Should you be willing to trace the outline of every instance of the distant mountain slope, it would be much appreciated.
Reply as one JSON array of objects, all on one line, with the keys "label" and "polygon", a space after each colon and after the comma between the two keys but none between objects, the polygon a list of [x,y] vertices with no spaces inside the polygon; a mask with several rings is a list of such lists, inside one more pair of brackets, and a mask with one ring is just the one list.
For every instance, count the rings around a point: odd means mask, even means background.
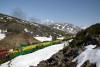
[{"label": "distant mountain slope", "polygon": [[52,28],[58,29],[66,32],[67,33],[71,34],[75,34],[79,31],[83,29],[85,29],[85,27],[81,26],[83,27],[79,27],[69,23],[56,23],[52,21],[48,20],[45,20],[45,21],[40,24],[42,24]]},{"label": "distant mountain slope", "polygon": [[[11,48],[8,46],[14,45],[12,47],[16,46],[17,44],[17,46],[21,44],[31,43],[39,40],[34,40],[34,38],[32,37],[39,36],[49,36],[53,35],[51,36],[55,35],[60,36],[58,35],[62,36],[67,34],[66,33],[62,31],[55,29],[53,29],[49,27],[43,25],[33,22],[26,21],[18,18],[13,17],[8,15],[2,14],[0,12],[0,33],[1,33],[5,34],[5,38],[0,41],[0,48],[9,48],[7,49]],[[6,47],[4,47],[5,44]],[[7,41],[8,40],[10,41]]]},{"label": "distant mountain slope", "polygon": [[[7,32],[10,31],[10,32],[13,31],[22,32],[27,32],[31,33],[35,36],[38,35],[43,36],[47,36],[51,35],[55,33],[58,34],[60,34],[65,33],[56,29],[53,29],[49,27],[43,25],[33,22],[31,22],[20,19],[10,16],[2,14],[0,14],[0,29],[5,30],[7,30]],[[12,29],[12,30],[11,31],[11,29]],[[26,30],[27,30],[28,31],[26,31]]]}]

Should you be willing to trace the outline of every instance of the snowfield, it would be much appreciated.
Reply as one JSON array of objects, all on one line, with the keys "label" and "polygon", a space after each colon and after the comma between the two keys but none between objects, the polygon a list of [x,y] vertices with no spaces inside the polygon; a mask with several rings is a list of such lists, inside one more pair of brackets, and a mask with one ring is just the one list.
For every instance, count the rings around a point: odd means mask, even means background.
[{"label": "snowfield", "polygon": [[[42,42],[45,41],[52,41],[52,37],[33,37]],[[60,37],[56,39],[63,40],[64,38],[64,37]]]},{"label": "snowfield", "polygon": [[62,40],[66,37],[60,37],[56,39]]},{"label": "snowfield", "polygon": [[33,37],[42,42],[45,41],[51,41],[52,39],[52,37],[47,38],[49,37]]},{"label": "snowfield", "polygon": [[1,41],[4,37],[5,39],[5,34],[1,34],[0,32],[0,39]]},{"label": "snowfield", "polygon": [[64,44],[56,44],[58,45],[54,45],[44,48],[45,49],[41,49],[32,53],[24,55],[19,56],[11,60],[11,62],[9,61],[1,65],[0,67],[8,67],[9,64],[10,66],[11,67],[26,67],[33,66],[37,66],[37,63],[38,65],[40,61],[48,59],[54,54],[56,53],[64,47]]},{"label": "snowfield", "polygon": [[90,60],[90,63],[95,64],[96,64],[96,67],[100,67],[100,48],[92,49],[97,46],[95,45],[90,45],[86,46],[84,51],[78,56],[75,58],[73,58],[75,59],[71,61],[74,62],[76,61],[77,62],[77,66],[75,67],[80,67],[85,61]]}]

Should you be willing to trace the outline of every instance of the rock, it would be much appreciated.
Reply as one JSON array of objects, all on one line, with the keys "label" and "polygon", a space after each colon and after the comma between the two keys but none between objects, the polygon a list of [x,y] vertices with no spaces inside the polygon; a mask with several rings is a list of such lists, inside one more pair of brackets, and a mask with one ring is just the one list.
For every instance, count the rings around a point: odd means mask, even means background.
[{"label": "rock", "polygon": [[91,64],[89,60],[88,60],[84,62],[85,63],[80,66],[82,67],[96,67],[96,66]]},{"label": "rock", "polygon": [[66,67],[76,67],[76,62],[70,62],[72,63],[67,63]]},{"label": "rock", "polygon": [[100,39],[99,37],[95,37],[88,35],[86,39],[86,42],[83,44],[86,46],[92,44],[92,45],[96,45],[100,47],[100,41],[99,43]]},{"label": "rock", "polygon": [[40,62],[37,66],[38,67],[45,67],[49,65],[47,62],[48,61],[44,61],[44,60]]},{"label": "rock", "polygon": [[35,66],[28,66],[31,67],[37,67]]},{"label": "rock", "polygon": [[77,47],[77,46],[73,48],[71,47],[70,47],[64,51],[60,51],[52,56],[52,57],[44,61],[42,61],[36,66],[39,67],[75,67],[76,65],[76,63],[75,62],[71,62],[73,59],[83,51],[83,48],[81,47]]}]

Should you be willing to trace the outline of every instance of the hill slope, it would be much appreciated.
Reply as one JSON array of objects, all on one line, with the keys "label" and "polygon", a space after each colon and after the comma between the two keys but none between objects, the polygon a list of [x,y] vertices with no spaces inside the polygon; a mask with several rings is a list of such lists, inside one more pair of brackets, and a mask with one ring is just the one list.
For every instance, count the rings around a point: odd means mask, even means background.
[{"label": "hill slope", "polygon": [[23,32],[29,32],[33,34],[34,36],[38,35],[43,36],[47,36],[51,35],[55,33],[56,34],[61,34],[65,33],[59,30],[55,29],[53,29],[51,28],[37,23],[33,22],[31,22],[20,19],[10,16],[2,14],[0,14],[0,29],[5,30],[7,30],[7,32],[18,32],[16,33]]},{"label": "hill slope", "polygon": [[33,38],[36,36],[48,36],[48,37],[52,35],[52,36],[55,35],[60,36],[58,35],[62,36],[67,34],[66,33],[62,31],[55,29],[53,29],[49,27],[43,25],[33,22],[26,21],[21,19],[10,16],[3,14],[0,13],[0,33],[5,34],[5,38],[1,40],[0,41],[0,48],[4,49],[8,49],[13,48],[16,46],[20,45],[21,44],[25,44],[35,42],[40,42],[37,40]]}]

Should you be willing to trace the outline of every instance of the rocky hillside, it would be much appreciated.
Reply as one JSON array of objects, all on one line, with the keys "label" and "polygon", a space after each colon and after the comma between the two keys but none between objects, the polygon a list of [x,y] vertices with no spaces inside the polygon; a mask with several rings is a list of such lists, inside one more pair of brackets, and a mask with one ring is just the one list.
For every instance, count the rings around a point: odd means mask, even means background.
[{"label": "rocky hillside", "polygon": [[40,24],[42,24],[52,28],[58,29],[66,32],[67,33],[71,34],[75,34],[81,30],[87,28],[83,26],[79,27],[69,23],[55,23],[54,21],[46,20],[45,21]]},{"label": "rocky hillside", "polygon": [[[45,61],[41,61],[40,64],[37,65],[37,67],[76,67],[77,63],[76,62],[72,62],[72,60],[76,57],[83,51],[84,51],[84,46],[91,45],[89,44],[96,45],[96,49],[98,47],[100,47],[100,23],[96,23],[98,24],[93,25],[85,30],[80,31],[69,45],[70,46],[68,46],[64,48],[54,55],[49,59]],[[96,67],[96,64],[91,64],[89,60],[88,60],[84,62],[85,63],[80,66],[82,67]],[[33,67],[35,66],[31,66],[29,67]]]},{"label": "rocky hillside", "polygon": [[3,14],[0,13],[0,29],[5,30],[7,30],[7,32],[14,32],[18,33],[23,32],[27,32],[32,33],[35,37],[36,35],[43,36],[47,36],[55,34],[60,35],[62,34],[63,36],[64,32],[56,29],[53,29],[49,27],[43,25],[33,22],[26,21],[21,19],[10,16]]},{"label": "rocky hillside", "polygon": [[66,35],[66,33],[62,31],[55,29],[53,29],[49,27],[43,25],[33,22],[26,21],[21,19],[10,16],[3,14],[0,13],[0,32],[1,34],[5,34],[5,38],[1,40],[0,41],[0,49],[7,49],[14,48],[14,47],[19,45],[22,44],[30,43],[35,42],[40,42],[37,40],[33,38],[36,36],[49,36],[47,37],[55,35],[57,36],[61,36]]}]

